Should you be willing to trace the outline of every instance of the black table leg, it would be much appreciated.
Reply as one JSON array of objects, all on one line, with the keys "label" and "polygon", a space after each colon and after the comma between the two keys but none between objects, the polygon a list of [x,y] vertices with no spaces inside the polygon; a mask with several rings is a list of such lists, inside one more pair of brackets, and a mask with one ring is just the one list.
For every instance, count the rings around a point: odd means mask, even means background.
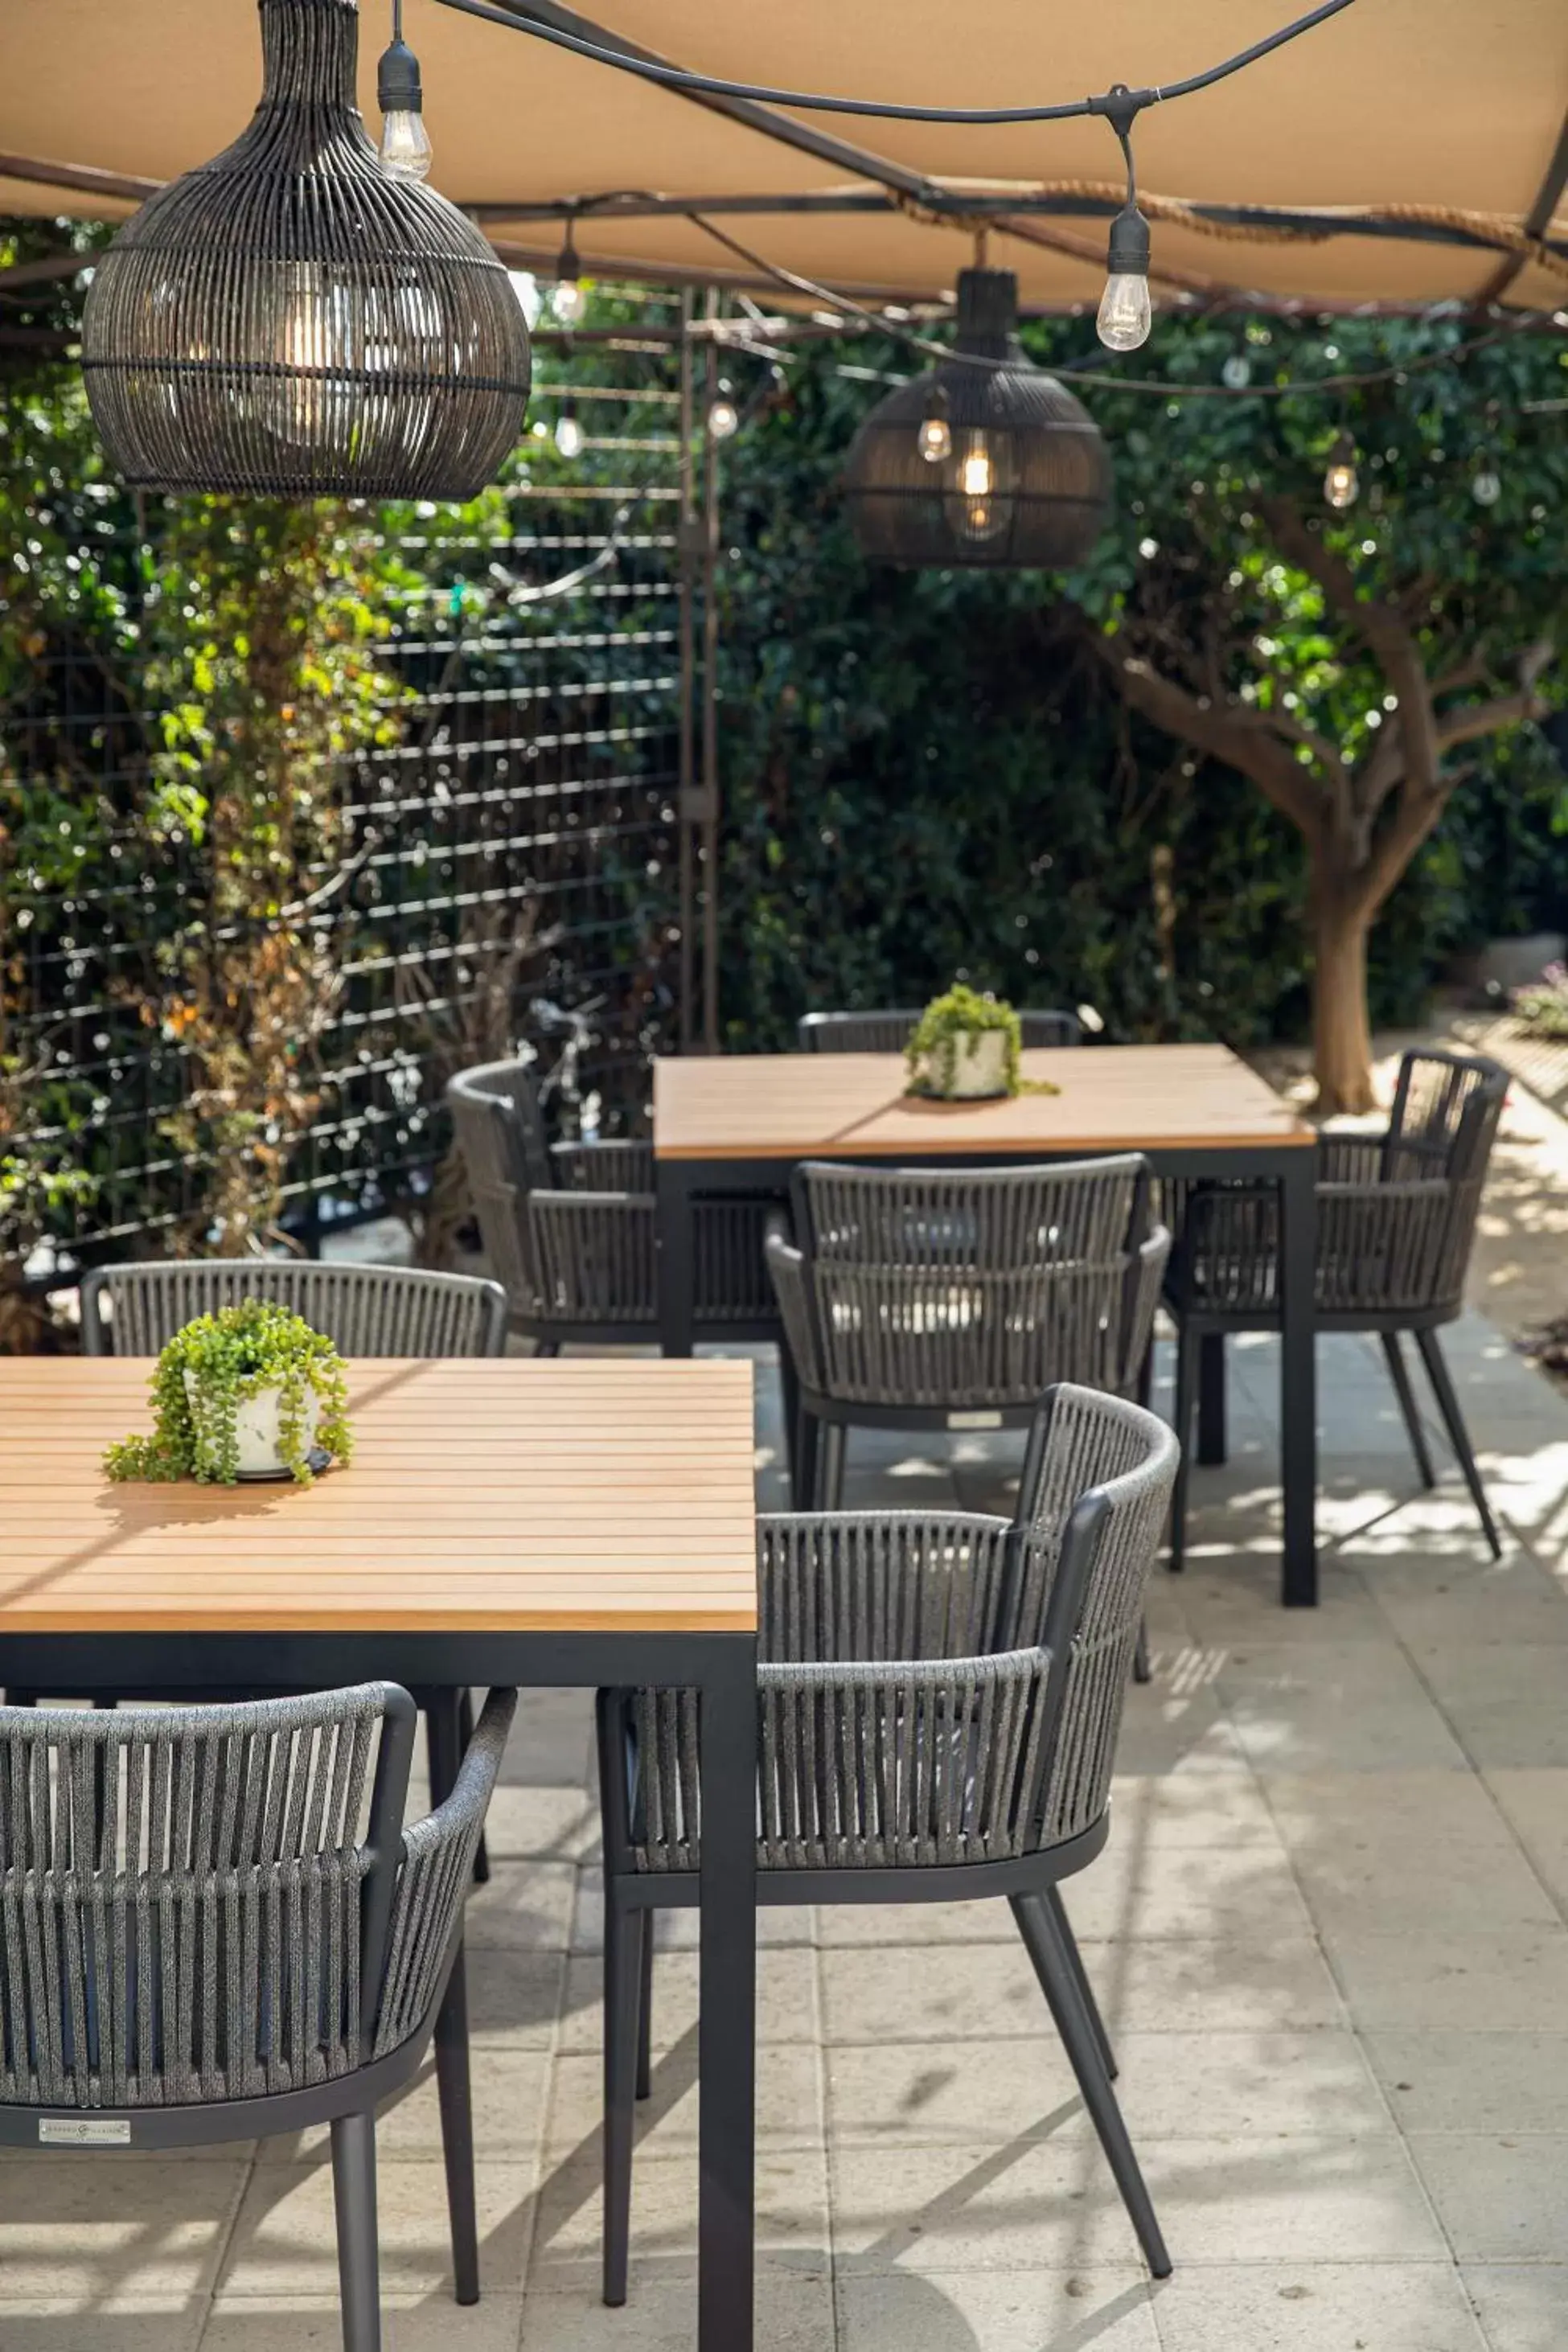
[{"label": "black table leg", "polygon": [[1199,1342],[1199,1372],[1196,1460],[1203,1465],[1224,1465],[1227,1453],[1225,1335],[1215,1331],[1203,1333]]},{"label": "black table leg", "polygon": [[1315,1516],[1317,1456],[1314,1306],[1316,1151],[1297,1146],[1280,1154],[1282,1227],[1280,1259],[1281,1312],[1281,1460],[1283,1499],[1282,1600],[1287,1607],[1315,1607],[1318,1598]]},{"label": "black table leg", "polygon": [[695,1320],[694,1203],[686,1169],[681,1161],[656,1160],[656,1206],[658,1311],[660,1345],[664,1356],[684,1357],[692,1354]]},{"label": "black table leg", "polygon": [[716,1665],[704,1678],[701,1691],[700,2065],[699,2352],[746,2352],[752,2339],[754,2213],[756,1643],[750,1634],[715,1641]]}]

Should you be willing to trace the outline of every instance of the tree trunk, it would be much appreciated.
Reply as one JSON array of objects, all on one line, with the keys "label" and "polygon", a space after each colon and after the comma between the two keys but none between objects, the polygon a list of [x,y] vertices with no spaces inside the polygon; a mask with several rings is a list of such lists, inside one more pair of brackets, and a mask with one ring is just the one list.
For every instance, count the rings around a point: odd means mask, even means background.
[{"label": "tree trunk", "polygon": [[1313,1013],[1314,1069],[1318,1086],[1318,1108],[1322,1114],[1364,1112],[1373,1108],[1371,1043],[1367,1000],[1367,941],[1371,918],[1343,888],[1320,875],[1314,882],[1312,927],[1314,949]]}]

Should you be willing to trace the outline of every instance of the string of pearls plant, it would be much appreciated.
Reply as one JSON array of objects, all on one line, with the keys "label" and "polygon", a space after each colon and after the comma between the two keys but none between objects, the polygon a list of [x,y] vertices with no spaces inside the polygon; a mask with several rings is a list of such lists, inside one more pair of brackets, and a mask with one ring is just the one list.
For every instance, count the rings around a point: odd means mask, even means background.
[{"label": "string of pearls plant", "polygon": [[170,1482],[187,1476],[202,1483],[235,1484],[241,1474],[239,1420],[242,1407],[270,1391],[277,1395],[277,1458],[299,1485],[312,1483],[311,1449],[320,1447],[342,1464],[352,1456],[344,1364],[331,1341],[284,1307],[251,1298],[194,1319],[170,1339],[159,1356],[149,1388],[156,1423],[153,1435],[133,1435],[107,1448],[103,1465],[110,1480]]}]

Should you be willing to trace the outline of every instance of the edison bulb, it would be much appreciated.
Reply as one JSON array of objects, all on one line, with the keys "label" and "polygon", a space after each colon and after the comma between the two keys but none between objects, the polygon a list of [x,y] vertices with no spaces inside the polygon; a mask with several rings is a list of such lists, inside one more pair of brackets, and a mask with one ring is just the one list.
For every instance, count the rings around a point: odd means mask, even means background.
[{"label": "edison bulb", "polygon": [[918,432],[918,445],[921,456],[929,463],[935,464],[943,461],[950,456],[952,448],[952,434],[947,419],[940,415],[923,418]]},{"label": "edison bulb", "polygon": [[1485,508],[1495,504],[1500,497],[1502,486],[1499,475],[1489,466],[1477,472],[1471,482],[1471,494],[1476,502]]},{"label": "edison bulb", "polygon": [[552,299],[553,315],[565,325],[575,324],[583,315],[584,301],[582,287],[575,278],[561,279],[555,286]]},{"label": "edison bulb", "polygon": [[582,454],[584,445],[584,428],[573,410],[567,407],[557,418],[554,429],[554,446],[559,455],[568,460],[574,460]]},{"label": "edison bulb", "polygon": [[1113,272],[1108,278],[1097,316],[1097,333],[1103,345],[1116,352],[1136,350],[1147,341],[1153,322],[1148,277],[1137,273]]},{"label": "edison bulb", "polygon": [[982,442],[964,456],[961,466],[960,487],[964,498],[975,500],[984,500],[989,498],[994,487],[994,471],[989,452]]},{"label": "edison bulb", "polygon": [[390,175],[403,180],[423,181],[431,170],[433,149],[421,111],[392,110],[384,115],[380,152],[383,167]]},{"label": "edison bulb", "polygon": [[1326,502],[1336,510],[1344,510],[1353,503],[1359,493],[1359,475],[1352,457],[1347,455],[1337,455],[1330,463],[1324,477],[1323,493]]},{"label": "edison bulb", "polygon": [[731,438],[738,429],[740,419],[739,413],[733,402],[728,398],[721,396],[712,402],[708,411],[707,422],[709,432],[714,440],[722,441]]}]

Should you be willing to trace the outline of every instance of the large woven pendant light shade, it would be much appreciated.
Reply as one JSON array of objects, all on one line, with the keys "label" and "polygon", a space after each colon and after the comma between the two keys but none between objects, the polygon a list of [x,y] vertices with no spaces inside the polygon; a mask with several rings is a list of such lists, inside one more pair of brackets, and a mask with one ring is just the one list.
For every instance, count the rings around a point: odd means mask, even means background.
[{"label": "large woven pendant light shade", "polygon": [[434,190],[384,172],[354,103],[358,0],[259,0],[266,69],[263,95],[248,129],[216,159],[169,184],[134,215],[97,264],[83,318],[83,367],[90,406],[109,457],[131,486],[173,491],[469,499],[492,478],[521,434],[531,371],[527,325],[508,274],[472,224]]},{"label": "large woven pendant light shade", "polygon": [[1016,341],[1016,280],[1011,272],[971,268],[957,282],[957,357],[890,393],[864,417],[845,463],[847,503],[858,544],[868,558],[903,567],[1070,568],[1087,556],[1104,525],[1110,492],[1110,462],[1100,432],[1084,408],[1059,382],[1025,359]]}]

